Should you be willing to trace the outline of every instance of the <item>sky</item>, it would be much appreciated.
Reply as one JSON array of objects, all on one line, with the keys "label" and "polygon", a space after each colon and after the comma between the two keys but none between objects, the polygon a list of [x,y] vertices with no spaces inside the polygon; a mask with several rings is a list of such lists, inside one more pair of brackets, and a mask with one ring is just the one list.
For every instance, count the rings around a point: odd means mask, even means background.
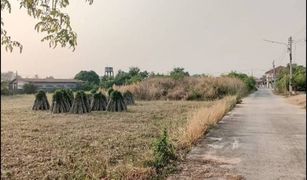
[{"label": "sky", "polygon": [[[24,77],[32,77],[36,74],[40,77],[52,76],[56,78],[73,78],[80,70],[93,70],[103,76],[105,66],[112,66],[116,72],[120,69],[126,71],[132,66],[136,66],[143,70],[151,72],[168,73],[175,67],[183,67],[191,74],[210,74],[215,76],[232,71],[238,71],[259,77],[272,67],[272,61],[275,60],[275,65],[286,65],[289,61],[289,55],[286,50],[286,46],[267,42],[262,39],[278,41],[287,43],[289,35],[295,40],[306,39],[306,0],[186,0],[94,0],[93,4],[89,5],[83,0],[71,1],[69,7],[64,10],[71,16],[71,25],[78,35],[78,46],[74,52],[68,48],[62,48],[50,49],[47,43],[40,41],[44,34],[37,33],[33,28],[37,21],[27,15],[24,9],[19,9],[17,2],[12,2],[12,14],[6,13],[2,14],[6,28],[13,39],[21,42],[24,47],[22,54],[16,48],[13,53],[5,52],[1,46],[1,72],[16,71]],[[293,62],[306,66],[306,41],[301,41],[293,45]]]}]

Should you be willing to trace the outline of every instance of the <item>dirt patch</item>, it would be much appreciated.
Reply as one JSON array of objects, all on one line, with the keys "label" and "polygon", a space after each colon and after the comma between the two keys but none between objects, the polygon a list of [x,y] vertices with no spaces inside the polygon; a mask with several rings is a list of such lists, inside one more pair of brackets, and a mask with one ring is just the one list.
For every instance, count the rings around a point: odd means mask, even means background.
[{"label": "dirt patch", "polygon": [[187,179],[219,179],[221,178],[229,180],[245,180],[245,178],[239,174],[235,174],[229,165],[231,165],[231,161],[233,160],[226,160],[222,158],[203,157],[205,158],[196,158],[192,160],[188,160],[181,164],[179,170],[180,168],[180,173],[169,177],[168,180]]},{"label": "dirt patch", "polygon": [[292,104],[300,106],[304,108],[306,108],[306,94],[298,94],[300,95],[291,96],[287,97],[286,100],[287,102]]}]

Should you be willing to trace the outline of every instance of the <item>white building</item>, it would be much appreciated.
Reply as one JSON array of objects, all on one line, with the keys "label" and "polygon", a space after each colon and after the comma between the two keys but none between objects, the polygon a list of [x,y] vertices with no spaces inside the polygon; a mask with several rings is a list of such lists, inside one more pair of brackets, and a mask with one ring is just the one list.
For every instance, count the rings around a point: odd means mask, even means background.
[{"label": "white building", "polygon": [[37,90],[43,90],[48,92],[53,91],[56,89],[62,89],[60,88],[67,89],[75,89],[79,87],[83,82],[84,81],[73,79],[44,79],[26,78],[16,78],[9,83],[9,88],[11,92],[20,92],[23,90],[23,86],[26,84],[32,84],[37,87]]},{"label": "white building", "polygon": [[[270,71],[265,72],[265,83],[267,88],[274,88],[273,85],[274,87],[274,83],[278,75],[282,70],[286,68],[287,67],[281,66],[279,66],[274,69],[276,70],[272,69],[268,70]],[[275,75],[274,73],[275,70]]]}]

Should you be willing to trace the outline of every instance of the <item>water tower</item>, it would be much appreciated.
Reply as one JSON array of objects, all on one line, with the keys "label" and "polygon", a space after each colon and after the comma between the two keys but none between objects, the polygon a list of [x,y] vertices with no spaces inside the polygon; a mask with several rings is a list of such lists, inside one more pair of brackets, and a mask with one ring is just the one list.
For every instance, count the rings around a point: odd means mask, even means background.
[{"label": "water tower", "polygon": [[114,75],[113,67],[105,67],[105,76],[109,77],[113,77]]}]

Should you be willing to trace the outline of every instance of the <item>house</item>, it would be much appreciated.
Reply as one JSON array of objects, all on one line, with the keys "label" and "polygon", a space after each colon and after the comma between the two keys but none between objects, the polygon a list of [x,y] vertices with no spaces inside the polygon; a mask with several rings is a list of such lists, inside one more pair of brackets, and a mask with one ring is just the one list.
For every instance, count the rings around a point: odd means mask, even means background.
[{"label": "house", "polygon": [[22,92],[23,90],[23,86],[26,84],[32,84],[37,87],[37,90],[43,90],[49,92],[53,91],[56,89],[62,89],[60,88],[69,89],[75,89],[79,87],[80,87],[83,82],[84,81],[73,79],[46,79],[28,78],[16,78],[9,82],[9,88],[10,92]]},{"label": "house", "polygon": [[284,70],[287,67],[281,66],[279,66],[274,69],[270,69],[269,71],[265,72],[264,80],[265,82],[263,83],[267,85],[265,86],[268,88],[273,88],[274,84],[274,82],[276,79],[276,78],[280,72]]}]

